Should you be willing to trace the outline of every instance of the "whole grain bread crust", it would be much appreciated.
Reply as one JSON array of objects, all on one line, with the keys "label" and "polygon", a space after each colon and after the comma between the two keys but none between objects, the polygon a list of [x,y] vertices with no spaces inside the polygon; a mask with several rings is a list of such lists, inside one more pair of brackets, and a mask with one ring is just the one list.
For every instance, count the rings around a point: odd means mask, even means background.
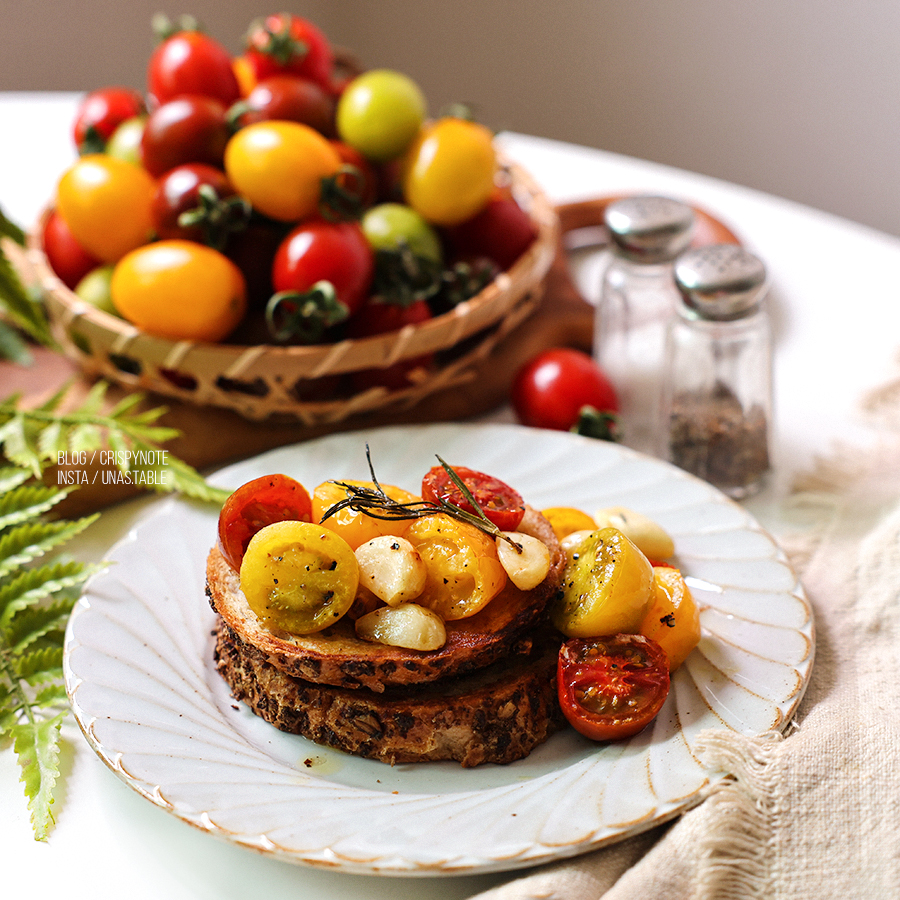
[{"label": "whole grain bread crust", "polygon": [[551,550],[551,569],[544,581],[531,591],[521,592],[510,583],[476,615],[447,623],[447,643],[439,650],[423,652],[364,641],[356,636],[352,622],[346,618],[317,634],[299,636],[271,630],[261,625],[241,592],[238,573],[229,566],[216,546],[208,554],[206,591],[211,605],[241,643],[255,648],[269,664],[285,673],[311,683],[352,688],[364,687],[377,693],[391,687],[423,683],[478,670],[518,651],[521,636],[545,620],[548,603],[558,592],[566,558],[548,521],[537,511],[528,506],[520,530],[540,538]]},{"label": "whole grain bread crust", "polygon": [[257,648],[242,643],[221,618],[216,631],[216,666],[237,700],[245,702],[257,715],[283,731],[301,735],[321,745],[392,764],[447,760],[471,767],[487,763],[505,764],[523,758],[565,724],[556,697],[556,664],[560,639],[548,629],[530,645],[530,654],[507,658],[469,675],[446,678],[434,683],[388,688],[379,693],[363,688],[352,689],[311,683],[292,676],[273,666]]}]

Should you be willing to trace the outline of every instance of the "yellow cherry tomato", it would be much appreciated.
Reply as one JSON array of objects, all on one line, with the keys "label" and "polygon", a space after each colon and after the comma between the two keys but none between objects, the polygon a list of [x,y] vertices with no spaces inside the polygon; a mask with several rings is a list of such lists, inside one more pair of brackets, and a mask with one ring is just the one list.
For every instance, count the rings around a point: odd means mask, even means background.
[{"label": "yellow cherry tomato", "polygon": [[639,633],[656,641],[664,650],[669,660],[670,671],[674,671],[687,657],[699,641],[701,633],[698,607],[680,571],[670,567],[656,566],[653,572],[653,600],[639,628]]},{"label": "yellow cherry tomato", "polygon": [[288,121],[263,121],[246,126],[235,133],[226,146],[224,158],[225,171],[235,189],[246,198],[256,210],[278,221],[291,222],[310,217],[318,212],[322,191],[322,180],[336,174],[342,163],[336,150],[322,134],[301,123]]},{"label": "yellow cherry tomato", "polygon": [[263,623],[296,634],[307,634],[319,631],[338,621],[349,609],[355,597],[359,578],[359,568],[353,551],[339,535],[318,524],[287,520],[264,526],[250,541],[241,564],[240,573],[241,589],[253,611]]},{"label": "yellow cherry tomato", "polygon": [[112,303],[122,316],[147,333],[168,339],[214,342],[223,340],[236,326],[246,311],[246,289],[244,279],[236,265],[215,249],[189,241],[169,240],[149,244],[132,251],[115,265],[110,284]]},{"label": "yellow cherry tomato", "polygon": [[[325,520],[322,524],[339,534],[354,550],[371,539],[383,535],[402,536],[411,523],[409,519],[390,520],[372,517],[345,507]],[[347,498],[347,491],[335,482],[330,481],[320,484],[312,493],[312,521],[322,522],[322,518],[328,509],[337,503]],[[395,486],[382,484],[381,488],[390,498],[400,502],[409,502],[419,500],[417,496]],[[346,480],[344,483],[356,486],[375,488],[373,482]]]},{"label": "yellow cherry tomato", "polygon": [[565,569],[562,594],[551,607],[551,618],[556,628],[569,637],[597,637],[620,633],[636,633],[653,599],[653,566],[636,545],[615,528],[601,528],[587,535],[572,555]]},{"label": "yellow cherry tomato", "polygon": [[592,517],[580,510],[569,507],[551,507],[541,511],[543,516],[548,520],[558,540],[562,539],[575,532],[582,531],[594,531],[597,526]]},{"label": "yellow cherry tomato", "polygon": [[477,528],[443,514],[437,514],[413,520],[404,535],[417,551],[425,564],[427,572],[425,588],[415,601],[421,605],[431,609],[446,620],[462,619],[475,614],[500,592],[507,582],[507,575],[499,559],[494,539]]},{"label": "yellow cherry tomato", "polygon": [[496,156],[491,132],[480,124],[453,117],[445,117],[423,128],[404,156],[401,168],[403,193],[407,203],[430,223],[441,226],[451,226],[470,219],[486,205],[493,191],[496,166]]},{"label": "yellow cherry tomato", "polygon": [[57,210],[79,243],[95,257],[104,263],[114,263],[130,251],[144,244],[150,239],[152,231],[151,207],[156,185],[146,170],[115,157],[104,154],[88,154],[76,161],[61,177],[57,187]]}]

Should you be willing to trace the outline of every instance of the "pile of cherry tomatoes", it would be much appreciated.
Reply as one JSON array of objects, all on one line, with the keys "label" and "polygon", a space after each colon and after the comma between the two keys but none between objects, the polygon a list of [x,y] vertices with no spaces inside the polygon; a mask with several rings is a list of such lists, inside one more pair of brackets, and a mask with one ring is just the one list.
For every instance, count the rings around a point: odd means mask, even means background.
[{"label": "pile of cherry tomatoes", "polygon": [[123,87],[101,88],[83,98],[72,131],[80,156],[62,176],[42,237],[49,263],[61,280],[87,300],[155,335],[176,340],[255,343],[319,343],[386,332],[430,318],[475,292],[518,258],[536,237],[533,223],[500,181],[491,131],[461,115],[430,117],[423,92],[406,74],[386,69],[347,74],[324,34],[313,23],[291,14],[276,14],[250,25],[242,52],[235,57],[213,38],[183,23],[169,30],[149,59],[146,93]]}]

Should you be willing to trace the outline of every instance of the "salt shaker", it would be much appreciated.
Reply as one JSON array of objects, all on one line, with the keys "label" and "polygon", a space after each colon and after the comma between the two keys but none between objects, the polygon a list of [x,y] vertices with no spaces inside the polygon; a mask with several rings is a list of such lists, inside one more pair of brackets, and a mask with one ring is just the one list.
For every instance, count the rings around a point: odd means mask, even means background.
[{"label": "salt shaker", "polygon": [[606,208],[604,220],[611,237],[610,257],[606,267],[595,317],[594,356],[616,388],[620,405],[619,430],[622,443],[650,454],[658,451],[661,380],[666,329],[679,302],[672,271],[673,260],[690,244],[695,217],[690,206],[671,198],[656,196],[635,196],[613,202]]},{"label": "salt shaker", "polygon": [[667,334],[663,412],[667,425],[667,444],[664,455],[677,466],[709,482],[734,499],[743,499],[759,491],[770,468],[770,443],[772,412],[772,367],[771,330],[766,298],[767,278],[764,264],[753,254],[737,245],[721,244],[686,251],[675,261],[674,276],[680,295],[678,313]]}]

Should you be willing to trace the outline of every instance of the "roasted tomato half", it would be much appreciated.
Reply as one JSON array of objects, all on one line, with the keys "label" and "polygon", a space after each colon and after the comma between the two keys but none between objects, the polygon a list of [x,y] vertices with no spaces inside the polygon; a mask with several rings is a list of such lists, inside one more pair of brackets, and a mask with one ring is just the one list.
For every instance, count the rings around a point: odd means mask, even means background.
[{"label": "roasted tomato half", "polygon": [[241,486],[226,499],[219,516],[218,527],[218,538],[220,549],[227,562],[236,570],[240,568],[246,549],[254,535],[267,525],[286,520],[311,521],[311,498],[304,486],[292,478],[282,474],[271,474],[250,481]]},{"label": "roasted tomato half", "polygon": [[655,718],[664,704],[670,685],[668,660],[666,654],[656,642],[641,635],[618,634],[603,637],[584,639],[570,639],[561,646],[558,664],[558,690],[560,706],[566,718],[575,729],[592,740],[608,741],[626,738],[638,733]]},{"label": "roasted tomato half", "polygon": [[[502,531],[516,531],[524,515],[524,500],[518,492],[500,479],[465,467],[453,467],[453,470],[468,490],[488,519]],[[447,502],[465,511],[475,513],[475,509],[443,466],[435,466],[424,476],[422,484],[422,498],[433,503]]]}]

